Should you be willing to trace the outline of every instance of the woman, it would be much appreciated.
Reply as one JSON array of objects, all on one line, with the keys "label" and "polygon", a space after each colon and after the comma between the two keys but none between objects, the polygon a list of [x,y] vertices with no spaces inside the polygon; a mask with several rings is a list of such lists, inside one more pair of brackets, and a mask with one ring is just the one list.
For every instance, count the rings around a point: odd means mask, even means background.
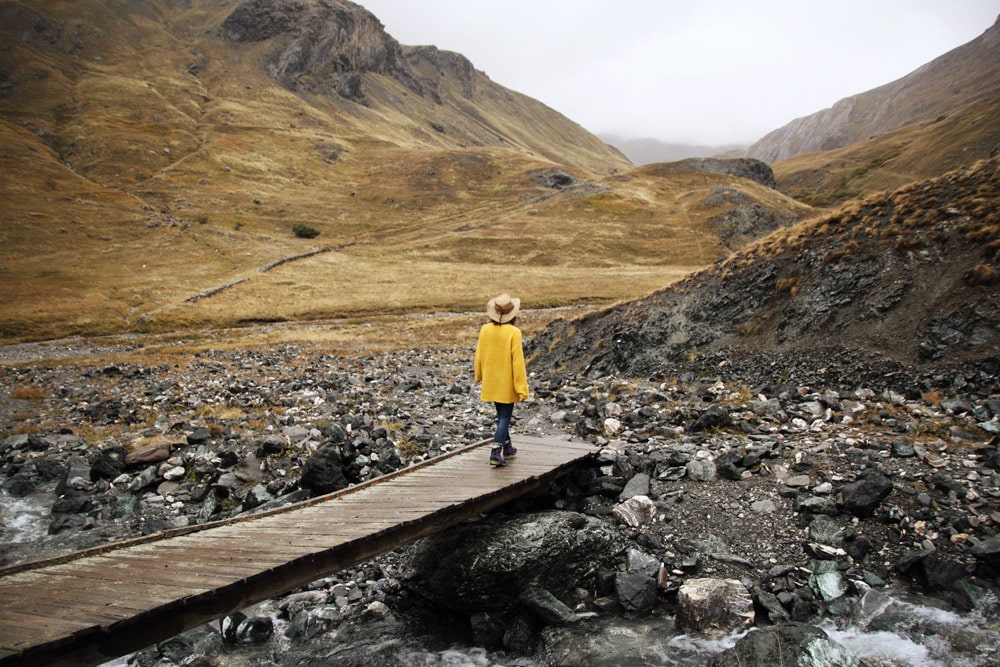
[{"label": "woman", "polygon": [[522,333],[514,323],[520,306],[520,300],[505,293],[489,300],[486,311],[490,321],[481,327],[475,353],[475,380],[482,383],[481,400],[494,403],[498,422],[488,463],[493,466],[505,466],[507,460],[517,455],[510,439],[509,430],[515,402],[527,399],[529,395],[522,344]]}]

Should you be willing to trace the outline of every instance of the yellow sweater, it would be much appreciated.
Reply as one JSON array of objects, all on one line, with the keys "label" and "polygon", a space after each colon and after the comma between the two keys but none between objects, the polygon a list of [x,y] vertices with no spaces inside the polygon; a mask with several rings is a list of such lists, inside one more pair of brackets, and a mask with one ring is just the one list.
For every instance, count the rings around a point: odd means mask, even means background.
[{"label": "yellow sweater", "polygon": [[521,400],[527,399],[529,395],[520,329],[512,324],[497,325],[491,322],[481,328],[475,353],[475,380],[482,383],[481,400],[486,402],[515,403]]}]

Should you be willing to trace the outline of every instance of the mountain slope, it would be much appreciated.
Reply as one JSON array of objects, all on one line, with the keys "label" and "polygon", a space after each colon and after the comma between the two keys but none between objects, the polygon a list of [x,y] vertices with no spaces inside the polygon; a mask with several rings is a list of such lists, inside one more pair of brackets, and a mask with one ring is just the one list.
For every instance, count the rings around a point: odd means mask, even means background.
[{"label": "mountain slope", "polygon": [[938,366],[998,358],[1000,351],[1000,303],[996,299],[1000,277],[1000,157],[940,177],[851,204],[830,215],[775,232],[724,261],[649,296],[575,320],[554,323],[531,344],[532,363],[573,372],[667,377],[692,370],[718,372],[722,365],[742,366],[764,376],[779,354],[786,361],[778,367],[784,372],[809,359],[814,373],[823,366],[832,372],[840,360],[855,358],[898,366]]},{"label": "mountain slope", "polygon": [[833,107],[796,120],[768,134],[750,147],[746,155],[771,163],[804,153],[838,149],[911,124],[931,120],[956,108],[1000,95],[1000,16],[997,22],[979,37],[937,58],[903,78],[863,93],[840,100]]},{"label": "mountain slope", "polygon": [[994,96],[956,108],[931,120],[912,124],[839,149],[798,155],[773,164],[778,189],[796,199],[818,207],[829,207],[881,191],[892,190],[913,182],[927,179],[995,155],[1000,154],[1000,96]]},{"label": "mountain slope", "polygon": [[459,54],[398,44],[361,6],[338,0],[184,0],[3,1],[0,28],[0,235],[4,241],[0,262],[0,337],[16,339],[404,311],[477,308],[495,291],[514,290],[536,305],[613,301],[642,295],[718,258],[756,234],[809,214],[811,210],[744,176],[685,169],[662,172],[633,168],[621,154],[554,110],[494,83]]}]

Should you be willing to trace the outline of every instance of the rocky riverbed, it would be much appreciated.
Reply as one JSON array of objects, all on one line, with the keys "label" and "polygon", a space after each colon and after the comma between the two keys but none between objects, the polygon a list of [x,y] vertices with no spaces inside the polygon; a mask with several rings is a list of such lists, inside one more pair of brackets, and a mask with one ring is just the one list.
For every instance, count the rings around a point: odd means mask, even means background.
[{"label": "rocky riverbed", "polygon": [[[850,372],[825,358],[823,368],[742,377],[731,368],[646,379],[582,376],[529,367],[533,397],[515,410],[514,434],[558,435],[592,442],[597,459],[540,494],[417,546],[394,552],[235,617],[142,652],[132,659],[141,664],[290,664],[321,660],[345,664],[703,664],[710,653],[726,664],[719,637],[753,627],[781,629],[862,622],[871,632],[893,631],[917,647],[918,658],[860,654],[867,664],[992,664],[1000,623],[996,594],[1000,572],[1000,378],[983,369],[885,374],[854,359]],[[0,366],[0,472],[4,511],[0,564],[11,564],[154,531],[229,517],[364,480],[491,435],[493,410],[479,402],[471,371],[471,348],[338,356],[314,346],[286,344],[253,349],[209,350],[153,364],[125,354],[115,363],[37,359]],[[503,558],[478,570],[456,558],[457,572],[429,568],[435,549],[453,549],[456,534],[488,553],[507,534]],[[905,601],[889,595],[919,595],[921,606],[973,620],[977,631],[945,629],[940,619],[916,621],[904,613]],[[559,549],[530,553],[521,537],[548,525],[542,534],[565,537]],[[340,482],[317,474],[312,459],[335,452]],[[440,584],[450,577],[483,582],[470,597]],[[592,561],[554,568],[552,562],[584,546]],[[497,571],[523,590],[494,590]],[[726,604],[698,607],[697,596]]]}]

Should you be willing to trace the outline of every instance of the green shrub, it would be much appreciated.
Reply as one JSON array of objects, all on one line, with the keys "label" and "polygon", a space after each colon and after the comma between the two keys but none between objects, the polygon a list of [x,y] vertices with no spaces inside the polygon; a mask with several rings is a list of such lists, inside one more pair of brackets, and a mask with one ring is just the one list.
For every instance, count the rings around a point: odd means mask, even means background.
[{"label": "green shrub", "polygon": [[303,238],[314,238],[319,235],[319,231],[310,226],[300,224],[293,227],[293,231],[296,237]]}]

